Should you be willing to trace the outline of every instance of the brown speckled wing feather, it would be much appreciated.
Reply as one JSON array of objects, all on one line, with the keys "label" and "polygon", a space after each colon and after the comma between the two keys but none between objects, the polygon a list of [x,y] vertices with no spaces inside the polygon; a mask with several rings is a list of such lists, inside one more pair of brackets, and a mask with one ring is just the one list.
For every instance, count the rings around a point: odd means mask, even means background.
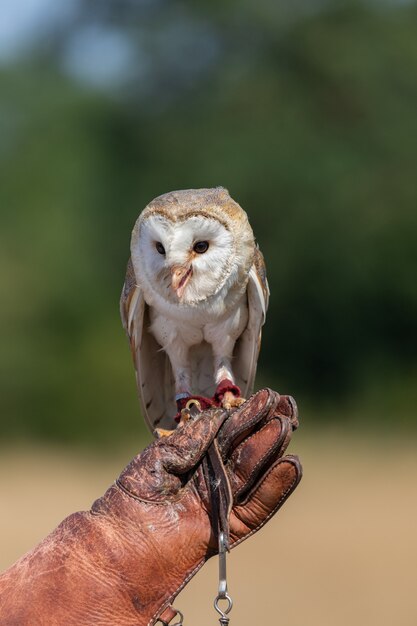
[{"label": "brown speckled wing feather", "polygon": [[248,308],[249,315],[247,327],[236,344],[234,353],[233,368],[237,383],[240,387],[244,397],[248,397],[252,392],[256,374],[257,364],[261,342],[262,329],[265,319],[269,301],[269,289],[266,274],[266,269],[263,256],[258,247],[256,246],[254,262],[249,273],[249,279],[247,288]]},{"label": "brown speckled wing feather", "polygon": [[175,424],[173,417],[176,409],[173,400],[173,383],[172,372],[167,356],[148,329],[149,325],[149,312],[143,296],[141,288],[137,284],[131,260],[129,260],[120,302],[121,319],[129,340],[136,373],[137,388],[143,417],[152,431],[155,427],[174,428]]},{"label": "brown speckled wing feather", "polygon": [[258,246],[256,246],[255,252],[254,263],[254,267],[257,280],[261,288],[263,293],[264,304],[265,314],[267,310],[269,303],[269,297],[270,293],[267,279],[265,262],[263,255]]}]

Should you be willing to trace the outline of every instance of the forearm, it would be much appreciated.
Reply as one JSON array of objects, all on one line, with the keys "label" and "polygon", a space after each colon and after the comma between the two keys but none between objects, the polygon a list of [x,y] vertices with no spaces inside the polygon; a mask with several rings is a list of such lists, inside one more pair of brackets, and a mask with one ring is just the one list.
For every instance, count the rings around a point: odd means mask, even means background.
[{"label": "forearm", "polygon": [[103,498],[94,503],[92,511],[97,524],[103,521],[106,526],[107,539],[112,551],[100,565],[105,570],[115,569],[117,579],[113,581],[122,591],[124,604],[131,609],[135,617],[135,624],[148,624],[177,594],[183,586],[205,561],[210,553],[209,548],[211,532],[209,514],[192,492],[177,501],[155,502],[146,502],[116,484],[107,491]]},{"label": "forearm", "polygon": [[36,548],[21,559],[0,578],[0,621],[3,626],[88,626],[93,624],[103,626],[145,626],[172,597],[196,568],[204,562],[209,531],[206,513],[201,509],[201,520],[196,524],[196,509],[192,511],[193,531],[184,527],[188,522],[188,515],[183,513],[187,502],[181,501],[181,516],[174,502],[164,505],[143,503],[126,494],[118,486],[113,486],[102,498],[95,502],[91,511],[75,513],[67,518]]}]

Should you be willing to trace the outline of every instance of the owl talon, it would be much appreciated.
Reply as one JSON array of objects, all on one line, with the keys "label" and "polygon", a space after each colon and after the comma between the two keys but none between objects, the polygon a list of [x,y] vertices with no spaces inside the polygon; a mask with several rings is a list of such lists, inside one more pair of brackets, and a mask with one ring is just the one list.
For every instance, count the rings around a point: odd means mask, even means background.
[{"label": "owl talon", "polygon": [[181,410],[180,421],[179,419],[178,427],[180,427],[184,425],[191,417],[191,414],[189,409],[187,408],[185,408]]},{"label": "owl talon", "polygon": [[[191,418],[191,414],[189,409],[185,408],[186,409],[182,409],[179,415],[178,424],[177,428],[182,428],[187,421]],[[161,438],[170,436],[171,434],[175,432],[175,429],[171,430],[159,428],[155,428],[154,431],[154,436],[159,439]]]},{"label": "owl talon", "polygon": [[244,398],[235,396],[233,392],[227,391],[224,394],[222,401],[222,407],[227,410],[231,410],[232,409],[237,408],[243,404],[247,400]]},{"label": "owl talon", "polygon": [[154,434],[157,439],[164,438],[162,437],[167,437],[171,435],[176,431],[174,430],[169,430],[160,428],[156,428],[154,431]]}]

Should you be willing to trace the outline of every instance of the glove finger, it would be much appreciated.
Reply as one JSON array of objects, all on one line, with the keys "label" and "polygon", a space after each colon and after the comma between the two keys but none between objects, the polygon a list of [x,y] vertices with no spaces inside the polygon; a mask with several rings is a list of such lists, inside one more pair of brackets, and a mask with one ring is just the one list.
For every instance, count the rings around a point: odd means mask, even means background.
[{"label": "glove finger", "polygon": [[177,494],[183,485],[179,476],[188,472],[196,466],[207,450],[227,416],[227,412],[223,409],[214,409],[202,412],[196,419],[191,419],[180,426],[171,434],[155,441],[149,446],[128,465],[120,476],[117,482],[124,490],[138,498],[150,501],[160,501]]},{"label": "glove finger", "polygon": [[291,396],[280,396],[280,400],[277,406],[277,411],[279,414],[287,416],[290,420],[293,430],[297,429],[299,424],[298,415],[298,408],[295,399]]},{"label": "glove finger", "polygon": [[280,400],[279,394],[267,388],[265,388],[252,395],[241,407],[233,412],[227,420],[220,432],[218,437],[219,447],[223,457],[226,458],[231,448],[236,447],[240,441],[248,436],[267,416],[272,415]]},{"label": "glove finger", "polygon": [[155,445],[160,453],[162,462],[164,467],[168,472],[176,474],[182,474],[187,472],[194,468],[206,452],[209,446],[217,434],[220,427],[228,416],[227,412],[222,408],[217,408],[204,411],[195,418],[189,420],[175,430],[172,434],[157,441]]},{"label": "glove finger", "polygon": [[244,440],[233,452],[227,465],[234,499],[235,503],[241,501],[263,473],[265,467],[270,466],[278,457],[282,456],[290,441],[292,430],[290,420],[285,417],[279,416],[270,420]]},{"label": "glove finger", "polygon": [[236,545],[259,530],[280,508],[298,485],[302,476],[302,468],[298,457],[290,455],[275,462],[258,482],[248,495],[245,502],[234,507],[230,521],[232,538],[232,544]]}]

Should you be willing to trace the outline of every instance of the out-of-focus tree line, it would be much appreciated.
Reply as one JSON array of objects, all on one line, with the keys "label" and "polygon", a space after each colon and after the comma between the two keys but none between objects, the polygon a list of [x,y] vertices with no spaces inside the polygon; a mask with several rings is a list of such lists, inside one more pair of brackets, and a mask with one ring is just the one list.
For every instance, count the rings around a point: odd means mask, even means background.
[{"label": "out-of-focus tree line", "polygon": [[155,196],[173,189],[224,185],[247,212],[267,262],[271,299],[261,355],[258,382],[295,394],[306,418],[322,413],[333,420],[372,419],[382,426],[392,423],[413,424],[417,399],[417,12],[416,3],[296,2],[285,7],[273,0],[183,3],[175,1],[92,1],[74,6],[74,10],[0,67],[0,290],[0,371],[1,429],[2,435],[109,442],[141,432],[131,356],[119,321],[118,300],[123,282],[131,229],[140,210]]}]

